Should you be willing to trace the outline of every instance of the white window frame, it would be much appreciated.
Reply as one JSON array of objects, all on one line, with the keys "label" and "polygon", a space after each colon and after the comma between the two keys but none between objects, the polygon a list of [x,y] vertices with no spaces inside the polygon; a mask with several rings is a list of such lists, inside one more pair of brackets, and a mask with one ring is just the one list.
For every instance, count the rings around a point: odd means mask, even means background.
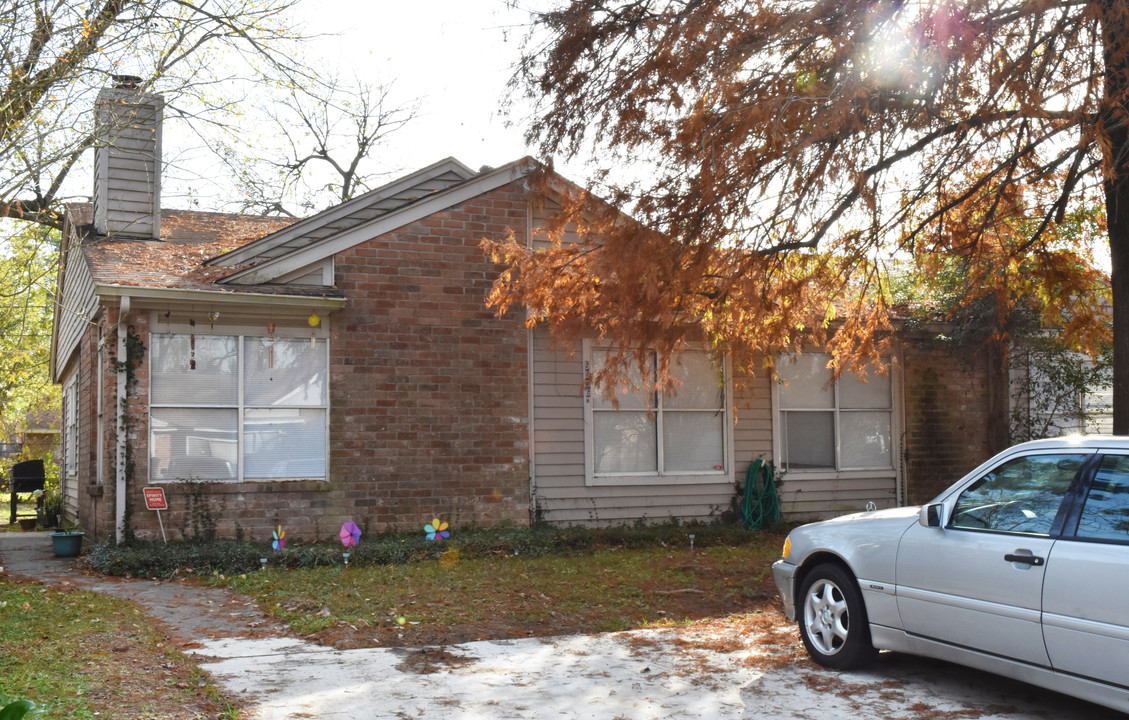
[{"label": "white window frame", "polygon": [[[839,381],[834,382],[834,408],[811,409],[782,407],[779,381],[772,383],[772,420],[773,452],[778,472],[808,479],[822,479],[889,478],[896,482],[898,478],[903,428],[902,407],[902,380],[899,362],[892,362],[887,375],[868,374],[867,381],[873,381],[875,377],[888,381],[890,385],[890,408],[858,409],[867,412],[890,412],[891,450],[890,465],[843,469],[842,464],[842,435],[840,423],[841,412],[855,412],[850,409],[844,411],[840,408]],[[804,412],[833,413],[834,449],[835,468],[789,468],[786,463],[783,412]],[[791,356],[777,357],[777,364],[789,362]],[[826,353],[805,353],[805,355],[817,355],[826,356]]]},{"label": "white window frame", "polygon": [[63,385],[64,425],[63,439],[64,455],[64,473],[66,477],[73,478],[77,476],[78,470],[78,391],[78,373],[76,370]]},{"label": "white window frame", "polygon": [[722,469],[704,471],[665,471],[661,462],[664,456],[661,393],[658,393],[658,416],[656,426],[657,462],[658,471],[609,473],[596,474],[595,466],[594,412],[602,412],[594,407],[594,394],[600,391],[593,384],[593,351],[607,347],[592,340],[584,340],[582,344],[582,369],[585,381],[583,396],[584,422],[585,485],[590,486],[624,486],[729,483],[732,477],[734,448],[732,410],[732,374],[729,359],[725,358],[722,363],[723,385],[722,410],[724,415],[721,441],[723,458]]},{"label": "white window frame", "polygon": [[[169,408],[231,410],[236,413],[236,472],[234,478],[201,478],[205,482],[228,483],[265,483],[299,481],[329,481],[330,450],[331,446],[330,429],[330,369],[332,365],[331,348],[326,346],[326,385],[324,405],[292,406],[296,409],[324,411],[324,469],[321,477],[296,476],[292,477],[245,477],[244,430],[246,412],[264,408],[246,401],[244,380],[246,360],[245,340],[266,338],[271,336],[264,325],[246,326],[231,325],[223,326],[192,326],[187,324],[160,322],[155,315],[152,336],[195,334],[199,336],[220,336],[235,337],[237,346],[236,371],[237,375],[236,400],[234,404],[203,405],[179,403],[153,403],[152,374],[150,372],[148,393],[150,418],[153,409]],[[328,320],[322,319],[319,327],[303,329],[297,326],[279,327],[273,337],[277,340],[294,340],[306,342],[328,343]],[[149,482],[155,484],[181,482],[184,478],[153,478],[152,463],[149,463]],[[152,457],[152,423],[149,424],[148,443]],[[155,351],[155,343],[150,342],[150,352]]]}]

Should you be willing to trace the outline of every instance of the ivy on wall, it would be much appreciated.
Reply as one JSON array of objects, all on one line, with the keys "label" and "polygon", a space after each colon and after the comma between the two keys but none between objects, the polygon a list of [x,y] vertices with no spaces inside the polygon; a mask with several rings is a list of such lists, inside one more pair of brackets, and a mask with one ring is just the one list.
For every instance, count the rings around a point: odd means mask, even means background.
[{"label": "ivy on wall", "polygon": [[[124,467],[125,493],[125,507],[123,519],[123,541],[129,543],[136,539],[132,524],[133,504],[130,490],[133,486],[135,467],[132,444],[129,440],[132,423],[129,407],[129,400],[133,395],[137,382],[136,371],[143,360],[146,350],[145,344],[133,328],[128,327],[125,339],[126,358],[111,357],[110,368],[114,375],[124,372],[126,376],[125,391],[124,395],[118,399],[119,412],[118,423],[118,431],[126,437]],[[116,348],[116,327],[108,338],[105,347]]]}]

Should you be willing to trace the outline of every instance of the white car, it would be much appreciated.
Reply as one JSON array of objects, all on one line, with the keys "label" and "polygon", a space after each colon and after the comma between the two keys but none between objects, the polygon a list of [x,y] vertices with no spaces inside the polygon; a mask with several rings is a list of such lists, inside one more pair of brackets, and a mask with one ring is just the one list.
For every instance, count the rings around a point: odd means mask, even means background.
[{"label": "white car", "polygon": [[939,658],[1021,680],[1123,711],[1129,711],[1129,437],[1075,436],[1020,444],[988,460],[924,507],[860,513],[800,527],[791,532],[772,571],[788,618],[798,620],[803,643],[816,663],[845,670],[862,665],[881,649]]}]

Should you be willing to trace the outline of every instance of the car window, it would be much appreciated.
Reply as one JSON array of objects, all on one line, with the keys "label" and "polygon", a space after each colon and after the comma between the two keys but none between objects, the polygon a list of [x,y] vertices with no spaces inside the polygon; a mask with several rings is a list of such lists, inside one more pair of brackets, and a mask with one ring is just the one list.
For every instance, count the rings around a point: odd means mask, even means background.
[{"label": "car window", "polygon": [[1002,532],[1048,535],[1064,496],[1085,460],[1086,455],[1057,455],[1036,455],[1012,459],[994,469],[960,494],[949,527]]},{"label": "car window", "polygon": [[1104,456],[1087,496],[1080,519],[1076,536],[1082,538],[1129,541],[1129,456]]}]

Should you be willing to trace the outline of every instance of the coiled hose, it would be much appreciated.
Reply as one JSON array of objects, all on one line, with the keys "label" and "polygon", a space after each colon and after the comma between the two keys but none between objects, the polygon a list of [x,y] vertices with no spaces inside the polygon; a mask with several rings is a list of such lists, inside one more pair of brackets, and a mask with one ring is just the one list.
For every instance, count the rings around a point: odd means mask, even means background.
[{"label": "coiled hose", "polygon": [[748,529],[759,529],[770,523],[778,523],[781,519],[780,507],[775,485],[772,465],[758,458],[749,468],[746,475],[744,490],[744,501],[742,511],[744,527]]}]

